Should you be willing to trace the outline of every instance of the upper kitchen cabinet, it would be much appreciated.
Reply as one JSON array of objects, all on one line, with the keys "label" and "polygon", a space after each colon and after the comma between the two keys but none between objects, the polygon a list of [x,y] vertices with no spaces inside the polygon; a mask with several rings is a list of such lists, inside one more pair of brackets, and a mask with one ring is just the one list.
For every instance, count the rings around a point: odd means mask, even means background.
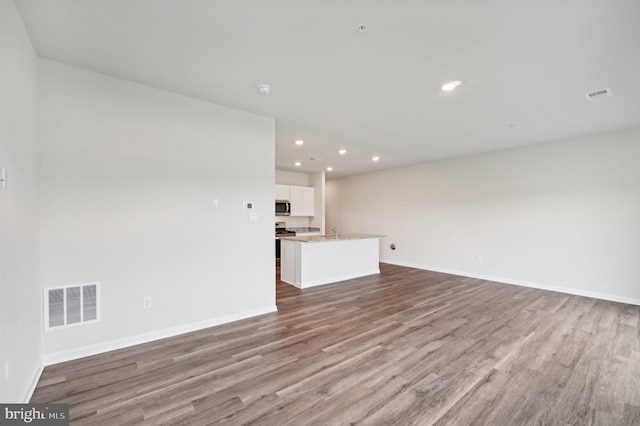
[{"label": "upper kitchen cabinet", "polygon": [[315,189],[310,187],[289,186],[289,200],[291,204],[291,216],[306,216],[313,217],[315,214]]},{"label": "upper kitchen cabinet", "polygon": [[286,185],[277,185],[276,183],[275,188],[275,200],[286,200],[290,201],[290,186]]}]

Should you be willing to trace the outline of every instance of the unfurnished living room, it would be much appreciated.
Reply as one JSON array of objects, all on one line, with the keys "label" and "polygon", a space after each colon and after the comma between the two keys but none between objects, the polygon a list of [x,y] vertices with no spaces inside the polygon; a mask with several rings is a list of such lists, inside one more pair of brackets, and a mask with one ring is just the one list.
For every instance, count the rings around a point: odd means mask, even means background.
[{"label": "unfurnished living room", "polygon": [[634,0],[446,1],[70,0],[0,0],[0,424],[144,425],[640,425],[640,2]]}]

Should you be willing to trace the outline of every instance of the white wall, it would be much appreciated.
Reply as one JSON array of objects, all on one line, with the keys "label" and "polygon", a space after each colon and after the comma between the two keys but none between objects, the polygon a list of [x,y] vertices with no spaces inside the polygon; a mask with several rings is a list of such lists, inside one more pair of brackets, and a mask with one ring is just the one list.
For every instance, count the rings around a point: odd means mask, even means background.
[{"label": "white wall", "polygon": [[[275,120],[257,116],[45,60],[40,60],[42,118],[41,219],[41,283],[45,287],[98,281],[102,283],[102,322],[44,333],[44,359],[65,359],[65,352],[77,355],[79,348],[110,342],[131,342],[131,337],[241,314],[275,309],[275,277],[273,234],[273,189],[275,181]],[[254,201],[259,221],[250,224],[242,202]],[[142,296],[153,296],[153,308],[142,309]],[[212,208],[213,197],[219,198],[219,208]]]},{"label": "white wall", "polygon": [[[506,282],[560,288],[573,293],[593,295],[640,304],[640,128],[555,142],[487,154],[393,169],[327,181],[327,227],[336,226],[345,232],[365,232],[386,234],[381,243],[381,258],[396,263],[475,276],[482,276]],[[396,243],[397,251],[390,251],[390,243]],[[476,256],[481,256],[482,262],[476,262]]]},{"label": "white wall", "polygon": [[[6,189],[0,189],[0,402],[24,402],[40,367],[42,339],[41,314],[41,291],[38,283],[37,216],[37,164],[38,142],[36,122],[37,118],[37,59],[29,38],[13,1],[9,0],[0,0],[0,168],[6,168],[8,181]],[[5,377],[5,362],[9,362],[9,381]]]},{"label": "white wall", "polygon": [[276,170],[275,180],[276,184],[296,186],[309,186],[309,175],[305,173],[293,172],[278,170]]},{"label": "white wall", "polygon": [[314,187],[315,191],[315,216],[311,218],[309,226],[319,228],[322,235],[325,233],[325,211],[326,185],[325,172],[317,172],[309,175],[310,186]]}]

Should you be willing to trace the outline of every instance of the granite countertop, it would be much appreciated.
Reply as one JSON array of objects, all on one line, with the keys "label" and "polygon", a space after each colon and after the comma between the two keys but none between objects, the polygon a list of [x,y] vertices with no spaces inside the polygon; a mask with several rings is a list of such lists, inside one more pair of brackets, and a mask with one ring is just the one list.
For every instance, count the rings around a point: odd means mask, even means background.
[{"label": "granite countertop", "polygon": [[302,233],[316,232],[320,232],[320,228],[310,227],[293,227],[291,228],[286,228],[287,231],[290,231]]},{"label": "granite countertop", "polygon": [[280,237],[281,240],[287,240],[303,242],[307,243],[312,242],[321,242],[338,241],[358,239],[364,239],[379,238],[384,237],[384,235],[374,234],[351,233],[339,234],[337,240],[335,236],[336,235],[302,236]]}]

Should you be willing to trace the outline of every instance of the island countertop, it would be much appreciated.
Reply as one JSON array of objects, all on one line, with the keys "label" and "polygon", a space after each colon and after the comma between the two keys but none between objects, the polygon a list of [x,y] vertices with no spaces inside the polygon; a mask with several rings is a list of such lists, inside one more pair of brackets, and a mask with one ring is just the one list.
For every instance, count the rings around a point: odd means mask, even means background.
[{"label": "island countertop", "polygon": [[366,239],[379,238],[384,237],[384,235],[374,234],[352,233],[347,233],[343,234],[338,234],[338,238],[334,235],[298,236],[293,236],[287,237],[283,236],[279,238],[282,240],[286,240],[302,242],[306,243],[319,242],[340,241],[362,239]]}]

